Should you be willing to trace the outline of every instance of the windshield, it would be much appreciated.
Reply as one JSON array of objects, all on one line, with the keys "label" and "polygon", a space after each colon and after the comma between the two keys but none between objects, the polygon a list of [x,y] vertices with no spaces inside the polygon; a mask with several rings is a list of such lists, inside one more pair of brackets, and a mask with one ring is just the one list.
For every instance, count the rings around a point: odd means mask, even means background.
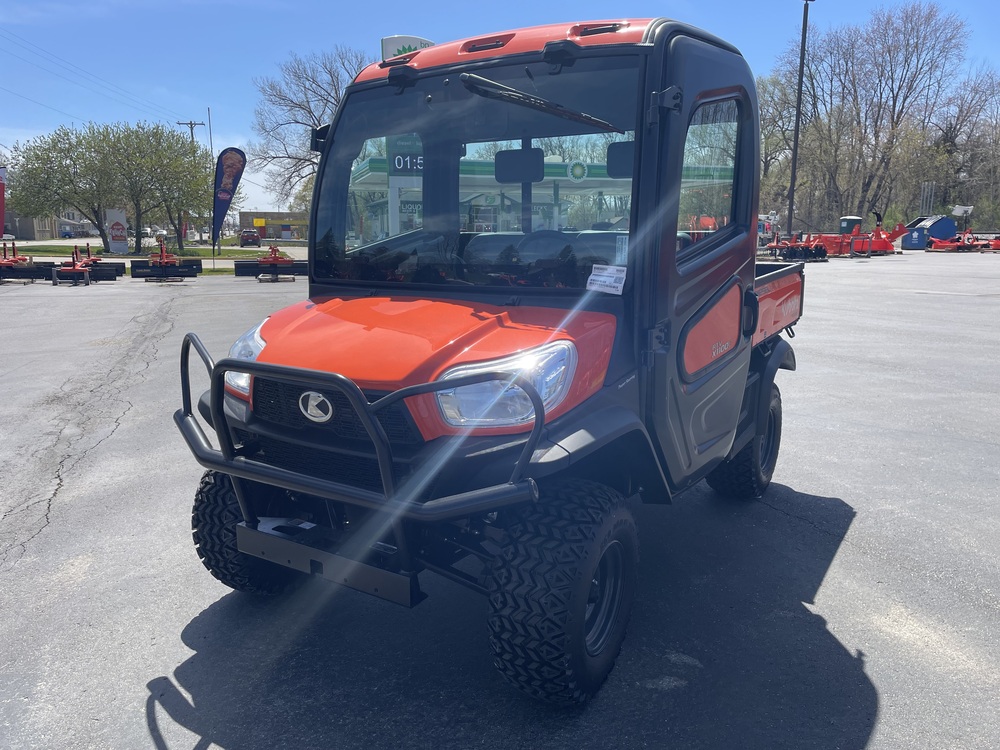
[{"label": "windshield", "polygon": [[544,62],[477,68],[476,74],[451,73],[355,91],[344,102],[320,179],[315,230],[315,272],[318,278],[397,285],[443,284],[541,289],[586,289],[596,275],[627,266],[638,86],[638,56],[580,58],[571,65],[554,65]]}]

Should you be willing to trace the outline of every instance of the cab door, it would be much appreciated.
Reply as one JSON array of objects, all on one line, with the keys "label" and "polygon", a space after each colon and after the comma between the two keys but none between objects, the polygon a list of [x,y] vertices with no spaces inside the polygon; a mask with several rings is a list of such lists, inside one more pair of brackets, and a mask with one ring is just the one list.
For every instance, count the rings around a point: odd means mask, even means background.
[{"label": "cab door", "polygon": [[661,88],[653,97],[651,113],[658,145],[655,214],[650,223],[659,237],[649,267],[656,286],[649,293],[650,308],[648,322],[647,425],[651,426],[673,488],[681,489],[699,480],[728,454],[734,441],[747,381],[756,311],[753,290],[759,154],[756,98],[750,71],[737,51],[681,33],[663,43]]}]

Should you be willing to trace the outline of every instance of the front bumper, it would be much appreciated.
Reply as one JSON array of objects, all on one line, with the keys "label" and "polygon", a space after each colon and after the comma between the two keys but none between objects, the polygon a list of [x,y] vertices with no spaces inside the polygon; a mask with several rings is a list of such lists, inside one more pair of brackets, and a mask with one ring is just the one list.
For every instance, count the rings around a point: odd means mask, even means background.
[{"label": "front bumper", "polygon": [[[401,389],[370,403],[356,384],[342,375],[226,358],[215,363],[196,335],[189,333],[183,338],[181,355],[182,408],[175,412],[174,421],[199,464],[206,468],[230,475],[248,528],[256,528],[259,520],[249,512],[240,480],[249,480],[389,514],[394,519],[433,523],[471,516],[537,500],[538,492],[535,482],[525,475],[532,456],[540,441],[544,420],[544,406],[530,382],[503,372],[485,373],[447,381],[422,384]],[[533,405],[536,418],[508,480],[494,485],[419,501],[398,494],[393,469],[392,446],[376,416],[379,411],[406,398],[445,389],[498,379],[509,382],[525,391]],[[228,428],[224,405],[224,376],[230,369],[311,389],[339,391],[347,400],[374,446],[382,484],[381,493],[263,463],[241,455]],[[203,361],[210,376],[209,409],[220,448],[212,446],[193,411],[189,365],[192,346]]]}]

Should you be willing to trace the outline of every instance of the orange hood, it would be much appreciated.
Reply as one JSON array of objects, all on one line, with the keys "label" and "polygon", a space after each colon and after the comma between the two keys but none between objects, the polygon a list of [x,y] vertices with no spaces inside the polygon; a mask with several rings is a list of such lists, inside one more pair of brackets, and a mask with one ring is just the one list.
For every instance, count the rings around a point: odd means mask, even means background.
[{"label": "orange hood", "polygon": [[[568,396],[548,417],[556,417],[594,393],[603,385],[615,332],[615,316],[604,313],[567,311],[544,307],[503,307],[467,301],[452,301],[402,297],[335,298],[303,302],[275,313],[259,331],[266,345],[257,361],[343,374],[363,389],[386,391],[431,381],[453,366],[497,359],[559,339],[574,342],[579,354],[577,371]],[[422,409],[412,409],[426,437],[444,430],[442,421],[435,430],[426,422],[434,417],[428,412],[421,418]]]}]

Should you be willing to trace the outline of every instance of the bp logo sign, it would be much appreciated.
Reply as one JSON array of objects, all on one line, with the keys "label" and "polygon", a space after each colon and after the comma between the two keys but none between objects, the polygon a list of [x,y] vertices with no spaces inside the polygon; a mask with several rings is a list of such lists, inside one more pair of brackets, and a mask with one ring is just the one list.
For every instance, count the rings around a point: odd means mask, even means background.
[{"label": "bp logo sign", "polygon": [[383,59],[389,59],[392,57],[410,53],[433,46],[433,42],[429,40],[418,37],[406,35],[396,35],[382,38],[381,43]]},{"label": "bp logo sign", "polygon": [[567,175],[572,182],[579,182],[583,180],[588,176],[588,166],[581,161],[573,161],[567,165]]}]

